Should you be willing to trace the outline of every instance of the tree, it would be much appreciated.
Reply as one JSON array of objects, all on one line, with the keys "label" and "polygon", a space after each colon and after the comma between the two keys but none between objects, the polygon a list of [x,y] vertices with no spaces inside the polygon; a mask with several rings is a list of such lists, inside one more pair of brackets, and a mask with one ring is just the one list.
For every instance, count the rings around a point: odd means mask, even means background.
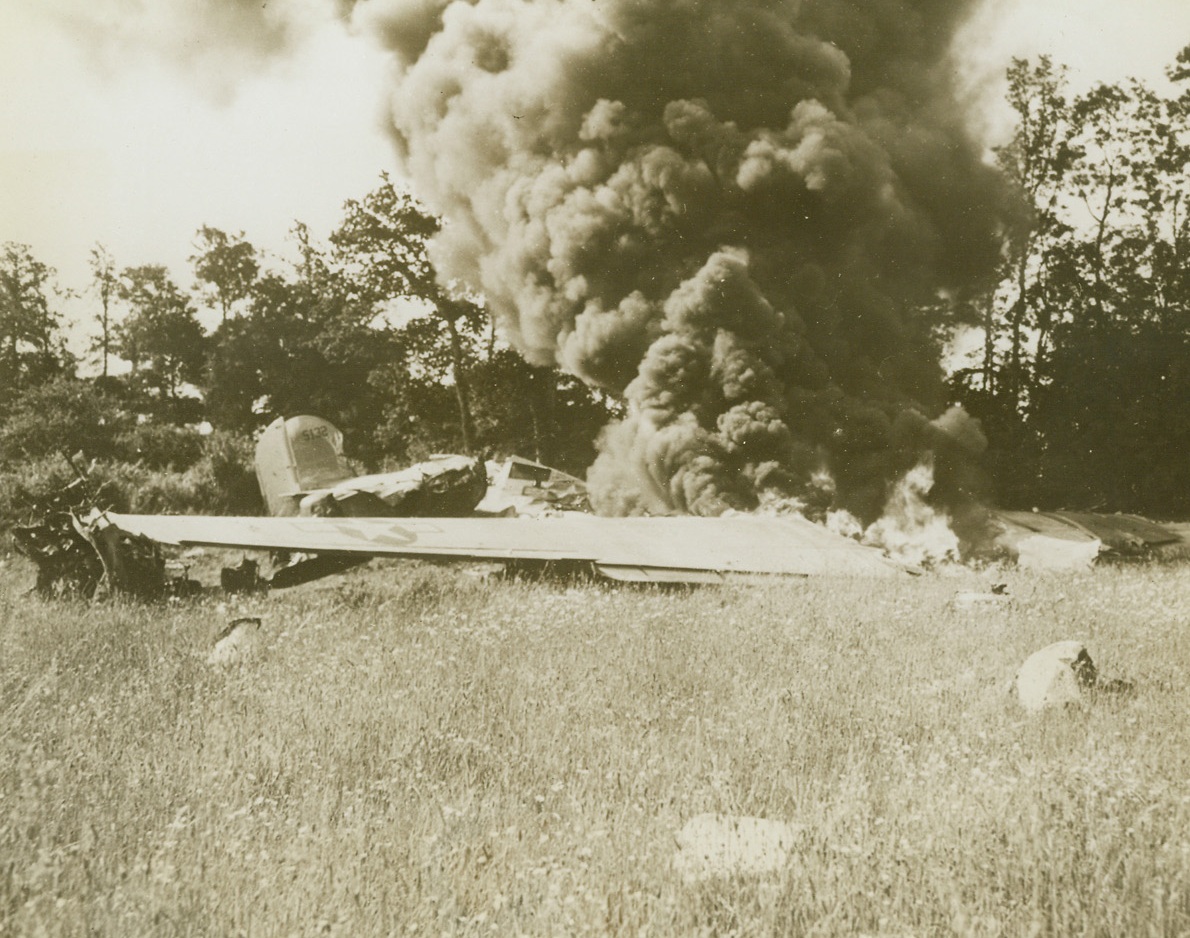
[{"label": "tree", "polygon": [[330,269],[314,244],[307,240],[308,253],[290,279],[274,272],[258,279],[249,296],[245,315],[227,321],[216,333],[205,376],[209,419],[217,426],[230,429],[255,429],[278,417],[312,412],[330,419],[343,430],[348,447],[355,455],[373,464],[380,456],[376,432],[392,405],[391,389],[382,388],[372,376],[403,356],[389,327],[372,323],[373,313],[358,300],[346,279]]},{"label": "tree", "polygon": [[102,365],[102,377],[106,382],[109,372],[109,359],[114,349],[113,324],[111,318],[111,304],[118,294],[119,280],[114,259],[104,246],[98,243],[91,248],[89,263],[92,275],[91,287],[100,302],[100,310],[97,317],[100,333],[92,343],[92,350],[100,352]]},{"label": "tree", "polygon": [[[1011,142],[996,150],[997,163],[1021,196],[1024,213],[1008,231],[1004,281],[998,304],[1005,310],[1009,359],[998,375],[1006,379],[1001,390],[1016,408],[1025,404],[1031,382],[1027,376],[1027,333],[1030,329],[1042,343],[1052,324],[1047,289],[1047,256],[1054,243],[1070,230],[1060,212],[1065,182],[1079,153],[1072,142],[1069,111],[1065,94],[1067,69],[1043,55],[1035,66],[1024,59],[1014,59],[1008,71],[1008,100],[1019,120]],[[985,348],[984,379],[994,389],[998,377],[995,356],[997,326],[989,319]]]},{"label": "tree", "polygon": [[984,459],[1002,498],[1011,503],[1028,500],[1036,481],[1041,442],[1027,418],[1036,397],[1038,374],[1035,367],[1052,331],[1061,290],[1054,275],[1053,253],[1056,244],[1069,234],[1064,208],[1069,178],[1078,155],[1072,136],[1070,108],[1066,93],[1067,69],[1044,56],[1035,63],[1015,58],[1007,71],[1007,99],[1018,120],[1012,138],[995,151],[997,166],[1016,192],[1016,211],[1008,214],[998,285],[980,298],[984,341],[981,366],[954,375],[955,394],[967,410],[979,418],[992,444]]},{"label": "tree", "polygon": [[60,375],[25,391],[11,408],[0,426],[0,462],[31,459],[62,453],[71,454],[81,450],[88,458],[113,456],[117,435],[129,429],[129,418],[116,401],[91,381],[66,375]]},{"label": "tree", "polygon": [[618,402],[555,369],[530,365],[512,349],[498,349],[478,362],[473,370],[473,382],[476,393],[475,411],[478,437],[485,448],[501,455],[522,455],[581,476],[595,457],[595,439],[611,418],[624,415]]},{"label": "tree", "polygon": [[[478,344],[486,317],[479,303],[440,284],[428,253],[429,240],[439,229],[439,220],[425,210],[407,191],[398,190],[385,173],[380,186],[360,200],[347,201],[343,221],[330,239],[336,250],[336,259],[361,292],[361,299],[376,310],[401,298],[418,298],[428,305],[430,320],[436,325],[438,334],[422,329],[418,334],[420,354],[428,358],[442,353],[449,363],[450,383],[457,405],[462,449],[469,453],[476,451],[469,373],[470,349]],[[446,342],[423,340],[441,338]]]},{"label": "tree", "polygon": [[145,370],[149,385],[172,403],[177,403],[182,383],[200,381],[205,360],[206,337],[190,302],[170,277],[165,267],[160,265],[145,265],[125,269],[120,276],[119,297],[129,306],[129,312],[118,331],[119,352],[132,364],[135,371]]},{"label": "tree", "polygon": [[1160,515],[1190,511],[1190,486],[1183,465],[1190,434],[1190,303],[1185,263],[1187,238],[1186,206],[1190,183],[1190,126],[1182,99],[1165,99],[1139,82],[1095,86],[1070,108],[1080,154],[1071,176],[1070,213],[1080,213],[1086,222],[1054,246],[1050,266],[1061,285],[1062,306],[1054,324],[1052,347],[1037,356],[1038,394],[1030,421],[1045,443],[1038,469],[1038,484],[1047,499],[1072,499],[1078,506],[1137,511]]},{"label": "tree", "polygon": [[62,342],[59,332],[59,315],[50,305],[54,274],[53,269],[37,260],[27,245],[7,242],[0,251],[0,411],[5,410],[22,391],[54,376],[72,371],[73,363]]},{"label": "tree", "polygon": [[344,432],[346,450],[372,467],[387,459],[419,459],[441,451],[529,453],[581,471],[592,457],[592,443],[609,414],[607,400],[554,370],[531,367],[509,349],[496,349],[486,313],[478,300],[440,286],[429,257],[428,242],[439,222],[385,177],[376,191],[346,204],[343,222],[331,235],[329,250],[318,243],[306,225],[294,226],[299,257],[291,272],[272,272],[257,278],[245,300],[243,315],[228,319],[215,333],[205,379],[208,419],[227,429],[256,429],[277,417],[309,412],[329,418]]},{"label": "tree", "polygon": [[[1182,466],[1190,440],[1190,284],[1186,250],[1190,237],[1187,214],[1190,186],[1190,90],[1170,99],[1135,81],[1099,85],[1069,101],[1064,94],[1063,71],[1044,59],[1037,65],[1016,61],[1010,71],[1010,99],[1020,120],[1014,139],[997,153],[1004,171],[1017,185],[1028,213],[1008,240],[1003,282],[994,295],[987,321],[987,350],[978,386],[969,373],[956,376],[963,402],[982,420],[991,441],[989,455],[1001,494],[1011,503],[1165,513],[1190,510],[1190,482]],[[1190,48],[1169,73],[1175,81],[1190,79]]]},{"label": "tree", "polygon": [[230,236],[221,230],[203,225],[196,234],[195,253],[189,258],[199,282],[206,285],[205,292],[217,305],[221,313],[221,322],[226,322],[235,303],[247,297],[259,273],[256,249],[244,239],[243,232]]}]

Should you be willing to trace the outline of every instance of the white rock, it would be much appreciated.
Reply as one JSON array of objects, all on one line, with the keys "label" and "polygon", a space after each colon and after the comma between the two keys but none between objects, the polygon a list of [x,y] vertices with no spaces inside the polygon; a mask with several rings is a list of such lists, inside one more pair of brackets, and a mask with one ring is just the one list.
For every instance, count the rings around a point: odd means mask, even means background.
[{"label": "white rock", "polygon": [[759,875],[779,871],[788,863],[801,830],[797,825],[754,817],[713,814],[702,814],[691,818],[676,835],[677,851],[674,857],[674,868],[688,884],[711,878],[738,875]]},{"label": "white rock", "polygon": [[207,660],[211,665],[228,665],[242,660],[258,648],[261,641],[261,620],[256,617],[242,617],[234,620],[216,642]]},{"label": "white rock", "polygon": [[1072,640],[1055,643],[1031,655],[1024,663],[1018,672],[1015,683],[1018,700],[1028,710],[1035,712],[1051,707],[1080,702],[1086,689],[1095,685],[1097,672],[1084,643]]}]

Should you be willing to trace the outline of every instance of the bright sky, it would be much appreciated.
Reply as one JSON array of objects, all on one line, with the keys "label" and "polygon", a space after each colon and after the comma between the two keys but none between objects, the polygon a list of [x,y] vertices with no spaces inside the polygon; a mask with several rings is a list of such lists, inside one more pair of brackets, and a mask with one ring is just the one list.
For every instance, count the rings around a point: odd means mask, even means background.
[{"label": "bright sky", "polygon": [[[95,242],[106,244],[120,266],[166,262],[183,287],[191,284],[187,261],[196,228],[208,224],[245,235],[260,248],[284,253],[293,220],[304,220],[320,238],[335,226],[344,200],[364,195],[395,162],[381,128],[386,65],[380,52],[324,14],[330,0],[287,0],[307,7],[307,25],[291,53],[266,60],[249,39],[241,49],[214,51],[172,33],[167,12],[195,6],[163,0],[0,0],[0,240],[30,244],[36,257],[58,269],[62,285],[82,289],[87,284],[87,255]],[[1136,75],[1155,81],[1190,38],[1190,2],[1179,0],[995,0],[968,30],[975,78],[995,82],[1012,56],[1047,52],[1072,66],[1077,85]],[[98,49],[95,37],[105,30],[118,32],[123,42]],[[988,104],[987,124],[996,127],[995,105]]]},{"label": "bright sky", "polygon": [[[101,51],[54,19],[47,7],[94,3],[90,0],[0,0],[0,229],[0,240],[30,244],[36,257],[58,269],[62,285],[82,289],[89,279],[87,260],[92,244],[105,243],[120,266],[165,262],[184,288],[192,281],[187,261],[196,231],[203,223],[246,235],[256,246],[284,253],[294,220],[305,221],[320,238],[336,226],[344,200],[363,195],[376,185],[382,170],[396,170],[389,144],[380,130],[386,64],[378,51],[328,18],[289,54],[265,62],[243,50],[225,59],[210,59],[182,69],[166,60],[180,51],[172,44],[164,57],[125,46]],[[115,11],[123,0],[99,0]]]},{"label": "bright sky", "polygon": [[[1003,73],[1013,57],[1033,58],[1048,53],[1056,63],[1069,65],[1072,89],[1082,91],[1099,82],[1114,82],[1133,76],[1160,88],[1168,88],[1164,70],[1173,63],[1179,51],[1190,44],[1190,0],[987,0],[982,10],[968,26],[961,38],[972,53],[970,83],[988,87],[990,110],[1002,105]],[[1003,120],[990,114],[986,120],[992,134],[1005,131]]]}]

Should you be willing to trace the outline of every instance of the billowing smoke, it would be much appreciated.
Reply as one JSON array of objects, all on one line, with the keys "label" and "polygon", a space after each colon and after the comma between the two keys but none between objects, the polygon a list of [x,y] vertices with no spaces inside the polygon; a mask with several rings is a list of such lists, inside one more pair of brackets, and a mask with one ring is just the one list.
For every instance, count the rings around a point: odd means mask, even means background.
[{"label": "billowing smoke", "polygon": [[435,248],[440,271],[483,292],[511,341],[534,363],[556,365],[627,398],[628,416],[605,432],[589,479],[597,507],[605,513],[717,512],[754,506],[769,496],[831,501],[867,522],[879,515],[894,483],[929,453],[936,453],[935,497],[948,498],[970,481],[961,467],[981,438],[959,412],[930,420],[946,407],[933,328],[945,317],[944,302],[988,273],[995,261],[1001,186],[967,135],[954,100],[947,50],[971,3],[953,0],[359,0],[353,15],[384,38],[399,62],[392,100],[393,137],[416,189],[448,222]]}]

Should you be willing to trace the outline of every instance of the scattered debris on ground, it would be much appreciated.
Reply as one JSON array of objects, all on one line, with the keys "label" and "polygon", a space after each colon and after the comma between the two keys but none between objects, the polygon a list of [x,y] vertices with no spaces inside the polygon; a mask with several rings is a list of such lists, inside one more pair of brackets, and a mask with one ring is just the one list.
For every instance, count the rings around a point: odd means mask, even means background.
[{"label": "scattered debris on ground", "polygon": [[951,602],[952,606],[957,609],[983,609],[999,607],[1010,604],[1012,599],[1005,583],[996,583],[991,585],[988,591],[961,591],[955,594]]},{"label": "scattered debris on ground", "polygon": [[1076,640],[1067,640],[1054,643],[1034,653],[1023,663],[1015,679],[1014,688],[1017,699],[1026,710],[1036,713],[1051,708],[1084,703],[1096,694],[1128,694],[1135,688],[1131,682],[1121,679],[1103,680],[1084,643]]},{"label": "scattered debris on ground", "polygon": [[995,544],[1023,568],[1058,572],[1088,569],[1099,559],[1140,559],[1165,556],[1185,546],[1186,541],[1176,526],[1157,523],[1135,515],[1061,511],[993,511],[990,515],[996,529]]},{"label": "scattered debris on ground", "polygon": [[255,616],[240,616],[231,619],[226,626],[216,637],[214,646],[207,659],[209,665],[224,666],[243,661],[259,648],[263,638],[262,631],[262,618]]}]

